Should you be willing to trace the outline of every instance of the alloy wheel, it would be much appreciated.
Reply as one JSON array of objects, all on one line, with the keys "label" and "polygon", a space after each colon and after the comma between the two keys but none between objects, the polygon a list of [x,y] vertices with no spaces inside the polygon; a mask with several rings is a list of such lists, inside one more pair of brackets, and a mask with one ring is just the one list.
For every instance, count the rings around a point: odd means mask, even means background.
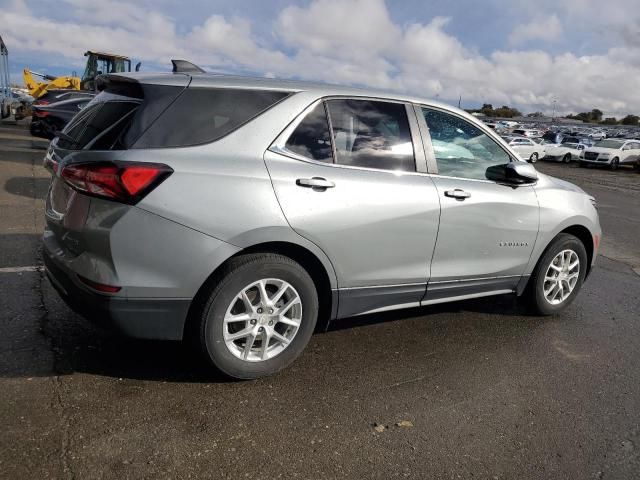
[{"label": "alloy wheel", "polygon": [[227,309],[223,324],[223,336],[225,344],[231,353],[238,358],[251,362],[258,362],[271,359],[283,352],[291,343],[299,329],[302,319],[302,302],[300,296],[293,286],[284,280],[268,278],[256,281],[246,286],[236,295]]},{"label": "alloy wheel", "polygon": [[558,305],[565,301],[572,293],[576,285],[579,278],[580,268],[580,261],[576,252],[572,250],[563,250],[554,257],[546,271],[543,287],[543,294],[548,303],[552,305]]}]

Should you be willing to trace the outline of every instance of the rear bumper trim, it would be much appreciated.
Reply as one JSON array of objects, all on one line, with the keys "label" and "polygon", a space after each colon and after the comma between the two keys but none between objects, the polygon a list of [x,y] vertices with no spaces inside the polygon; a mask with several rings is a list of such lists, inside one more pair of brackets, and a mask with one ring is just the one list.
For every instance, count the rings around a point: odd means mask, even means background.
[{"label": "rear bumper trim", "polygon": [[189,308],[191,303],[191,299],[169,299],[157,298],[131,299],[99,294],[83,288],[75,283],[72,278],[73,273],[67,271],[64,267],[59,265],[44,249],[43,255],[45,267],[45,272],[52,285],[71,309],[93,323],[110,328],[113,328],[127,336],[146,339],[173,340],[181,340]]}]

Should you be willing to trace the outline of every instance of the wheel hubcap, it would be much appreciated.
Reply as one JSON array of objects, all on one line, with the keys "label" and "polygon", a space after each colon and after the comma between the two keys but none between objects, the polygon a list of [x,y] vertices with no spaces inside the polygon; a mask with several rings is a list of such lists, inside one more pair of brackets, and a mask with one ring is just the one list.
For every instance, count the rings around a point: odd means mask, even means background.
[{"label": "wheel hubcap", "polygon": [[225,344],[233,355],[243,360],[253,362],[265,361],[276,356],[286,349],[296,335],[302,320],[302,304],[299,294],[288,282],[278,279],[270,278],[260,280],[245,287],[235,296],[227,310],[224,318],[223,333]]},{"label": "wheel hubcap", "polygon": [[546,301],[553,305],[558,305],[565,301],[570,295],[574,289],[579,277],[580,269],[580,262],[577,253],[572,250],[563,250],[554,257],[546,272],[543,287],[543,291]]}]

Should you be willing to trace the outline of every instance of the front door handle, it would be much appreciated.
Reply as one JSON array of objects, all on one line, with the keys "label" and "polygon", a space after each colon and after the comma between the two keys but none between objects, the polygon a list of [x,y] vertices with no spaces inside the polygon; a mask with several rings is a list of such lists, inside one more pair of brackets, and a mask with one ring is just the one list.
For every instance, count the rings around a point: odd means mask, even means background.
[{"label": "front door handle", "polygon": [[461,189],[452,189],[454,190],[449,190],[444,192],[444,195],[448,197],[454,198],[458,200],[463,200],[468,198],[471,197],[471,194]]},{"label": "front door handle", "polygon": [[335,183],[324,178],[320,177],[314,177],[310,178],[301,178],[296,180],[296,185],[303,187],[316,189],[320,190],[324,190],[328,188],[332,188],[335,187]]}]

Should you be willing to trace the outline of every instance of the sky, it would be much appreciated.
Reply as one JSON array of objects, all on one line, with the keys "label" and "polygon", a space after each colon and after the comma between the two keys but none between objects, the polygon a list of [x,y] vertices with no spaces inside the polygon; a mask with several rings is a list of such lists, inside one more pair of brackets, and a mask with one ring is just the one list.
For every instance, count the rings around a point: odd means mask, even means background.
[{"label": "sky", "polygon": [[54,75],[82,73],[86,50],[99,50],[128,55],[146,71],[169,71],[171,58],[187,59],[212,72],[291,78],[370,87],[405,92],[456,104],[461,96],[463,108],[474,108],[486,103],[514,106],[525,112],[566,113],[601,109],[606,117],[640,113],[640,0],[378,0],[93,0],[0,0],[0,34],[8,47],[12,80],[20,84],[22,67]]}]

